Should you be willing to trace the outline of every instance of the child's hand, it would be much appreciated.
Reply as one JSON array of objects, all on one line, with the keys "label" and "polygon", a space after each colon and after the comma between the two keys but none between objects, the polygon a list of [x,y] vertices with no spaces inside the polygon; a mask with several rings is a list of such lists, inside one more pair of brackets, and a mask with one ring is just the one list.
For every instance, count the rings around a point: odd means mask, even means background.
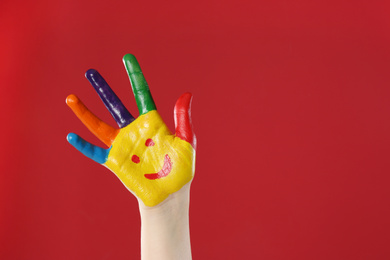
[{"label": "child's hand", "polygon": [[126,54],[123,60],[129,76],[139,111],[140,116],[135,120],[98,72],[92,69],[87,71],[86,76],[118,124],[121,129],[116,129],[102,121],[86,108],[84,104],[74,95],[67,96],[66,102],[80,120],[103,142],[110,148],[104,149],[91,144],[81,138],[77,134],[70,133],[67,138],[70,143],[83,154],[113,171],[126,187],[147,206],[154,206],[165,200],[171,194],[176,192],[193,179],[195,167],[195,158],[196,140],[192,128],[190,107],[192,98],[190,93],[183,94],[176,103],[174,112],[176,133],[173,135],[167,127],[158,113],[146,82],[136,58],[130,54]]}]

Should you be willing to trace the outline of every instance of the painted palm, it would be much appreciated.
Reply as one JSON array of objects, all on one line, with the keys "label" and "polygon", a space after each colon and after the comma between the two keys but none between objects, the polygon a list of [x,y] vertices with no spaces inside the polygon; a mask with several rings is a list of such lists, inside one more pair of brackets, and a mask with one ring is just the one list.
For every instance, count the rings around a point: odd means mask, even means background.
[{"label": "painted palm", "polygon": [[88,110],[84,104],[74,95],[68,96],[66,100],[67,104],[90,131],[110,148],[104,149],[89,143],[74,133],[68,134],[67,139],[75,148],[88,157],[110,169],[134,195],[141,199],[146,206],[154,206],[165,200],[169,195],[179,190],[184,185],[193,179],[195,167],[195,152],[196,140],[192,130],[191,115],[191,105],[192,95],[188,93],[183,94],[176,103],[174,111],[175,127],[176,134],[172,134],[158,113],[147,84],[136,58],[130,54],[126,54],[123,59],[124,64],[128,73],[140,115],[136,120],[129,112],[99,73],[92,69],[87,71],[86,76],[117,123],[120,129],[115,128],[105,123]]}]

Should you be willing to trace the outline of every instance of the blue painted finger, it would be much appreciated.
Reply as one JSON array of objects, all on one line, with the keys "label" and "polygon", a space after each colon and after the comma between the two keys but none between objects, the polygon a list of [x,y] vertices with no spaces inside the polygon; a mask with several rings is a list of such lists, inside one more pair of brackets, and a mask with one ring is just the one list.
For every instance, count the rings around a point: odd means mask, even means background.
[{"label": "blue painted finger", "polygon": [[131,123],[135,119],[126,108],[121,101],[109,86],[102,76],[97,71],[93,69],[89,69],[85,75],[98,94],[109,111],[121,129]]},{"label": "blue painted finger", "polygon": [[107,160],[110,149],[104,149],[89,143],[77,135],[73,133],[69,133],[67,137],[68,142],[72,145],[83,154],[88,157],[97,162],[101,164],[104,164]]}]

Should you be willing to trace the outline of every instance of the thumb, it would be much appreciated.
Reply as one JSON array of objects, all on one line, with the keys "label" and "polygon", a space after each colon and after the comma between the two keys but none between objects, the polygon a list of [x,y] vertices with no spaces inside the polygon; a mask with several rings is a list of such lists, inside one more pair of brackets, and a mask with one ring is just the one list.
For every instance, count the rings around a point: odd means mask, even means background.
[{"label": "thumb", "polygon": [[175,131],[176,136],[183,140],[187,141],[192,145],[195,150],[196,148],[196,139],[193,130],[191,117],[191,113],[192,93],[185,93],[180,96],[175,105],[174,111]]}]

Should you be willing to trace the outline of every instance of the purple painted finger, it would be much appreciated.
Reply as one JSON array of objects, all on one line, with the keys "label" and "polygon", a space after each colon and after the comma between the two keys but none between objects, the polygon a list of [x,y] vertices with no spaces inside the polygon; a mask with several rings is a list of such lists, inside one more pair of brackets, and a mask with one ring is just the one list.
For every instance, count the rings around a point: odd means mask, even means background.
[{"label": "purple painted finger", "polygon": [[97,71],[93,69],[89,69],[85,75],[86,77],[94,88],[105,105],[121,129],[131,123],[135,119],[126,108],[121,101],[109,86],[102,76]]}]

